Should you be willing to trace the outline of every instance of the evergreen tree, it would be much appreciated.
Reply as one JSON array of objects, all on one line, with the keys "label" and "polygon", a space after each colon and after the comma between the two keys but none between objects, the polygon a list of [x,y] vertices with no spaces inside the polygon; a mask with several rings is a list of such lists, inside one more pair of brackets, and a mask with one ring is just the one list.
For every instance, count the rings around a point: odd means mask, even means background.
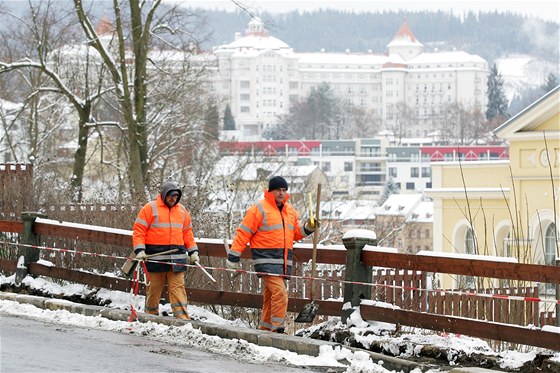
[{"label": "evergreen tree", "polygon": [[236,129],[236,125],[235,120],[232,114],[229,104],[227,104],[224,113],[223,124],[224,122],[224,130],[234,130]]},{"label": "evergreen tree", "polygon": [[383,193],[379,202],[379,205],[381,205],[393,194],[397,194],[401,191],[400,190],[398,186],[394,181],[393,178],[389,178],[384,187]]},{"label": "evergreen tree", "polygon": [[498,116],[507,116],[507,111],[508,103],[505,94],[503,86],[504,83],[501,75],[498,71],[496,64],[494,64],[491,69],[487,84],[487,89],[488,105],[486,113],[486,119],[491,120]]},{"label": "evergreen tree", "polygon": [[[262,138],[269,140],[284,140],[293,139],[292,135],[289,128],[283,123],[279,123],[270,126],[265,129],[262,134]],[[286,118],[286,116],[283,117]]]},{"label": "evergreen tree", "polygon": [[205,137],[212,141],[216,141],[219,140],[219,113],[217,105],[213,102],[208,104],[205,115],[204,127],[204,131]]},{"label": "evergreen tree", "polygon": [[508,114],[512,116],[516,115],[523,110],[532,104],[541,97],[545,91],[544,86],[537,87],[529,86],[523,89],[517,94],[513,97],[509,106],[508,110]]},{"label": "evergreen tree", "polygon": [[547,77],[545,84],[542,87],[543,90],[545,94],[549,92],[558,86],[559,84],[558,78],[552,73],[550,73]]}]

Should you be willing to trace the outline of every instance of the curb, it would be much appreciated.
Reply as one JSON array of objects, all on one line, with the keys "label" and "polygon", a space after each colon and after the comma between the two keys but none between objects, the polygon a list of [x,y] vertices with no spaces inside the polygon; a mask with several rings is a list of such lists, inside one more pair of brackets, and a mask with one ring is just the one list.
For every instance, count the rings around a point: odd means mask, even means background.
[{"label": "curb", "polygon": [[[321,346],[328,346],[332,348],[347,349],[355,353],[359,351],[368,354],[374,362],[382,361],[385,369],[408,373],[416,369],[423,372],[436,367],[423,365],[413,362],[361,349],[345,346],[339,343],[299,337],[254,329],[249,329],[208,323],[192,320],[183,320],[170,317],[150,315],[138,312],[137,316],[139,322],[145,323],[149,321],[171,326],[180,326],[190,323],[196,328],[200,329],[205,334],[228,339],[241,339],[259,346],[276,348],[315,357],[319,356]],[[33,305],[39,308],[51,310],[65,310],[69,312],[89,316],[99,316],[116,321],[127,321],[130,315],[130,311],[106,308],[102,306],[85,305],[65,300],[22,294],[0,292],[0,300],[6,300]],[[471,370],[451,370],[458,373],[483,372]],[[496,371],[484,370],[485,373],[494,372],[499,373]]]}]

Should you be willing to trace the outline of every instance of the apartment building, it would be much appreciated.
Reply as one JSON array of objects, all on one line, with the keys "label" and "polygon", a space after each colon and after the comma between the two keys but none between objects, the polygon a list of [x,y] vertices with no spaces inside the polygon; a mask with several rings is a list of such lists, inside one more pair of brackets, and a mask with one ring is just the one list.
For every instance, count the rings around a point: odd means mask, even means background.
[{"label": "apartment building", "polygon": [[434,162],[449,161],[465,162],[487,160],[509,160],[509,147],[502,145],[443,146],[412,139],[402,139],[407,145],[395,145],[386,137],[362,139],[307,141],[293,140],[220,142],[220,152],[225,155],[250,155],[256,160],[270,162],[282,161],[288,164],[318,166],[326,175],[333,198],[342,199],[351,199],[378,200],[383,191],[387,182],[391,179],[403,193],[418,193],[432,187],[432,174],[431,167]]},{"label": "apartment building", "polygon": [[248,154],[270,160],[282,159],[285,163],[300,164],[312,164],[319,167],[326,174],[333,197],[343,198],[348,197],[366,199],[377,199],[381,193],[386,182],[386,149],[387,143],[384,138],[372,138],[368,139],[303,141],[294,140],[290,141],[223,142],[219,143],[222,154]]},{"label": "apartment building", "polygon": [[431,164],[435,162],[448,161],[468,162],[472,161],[495,160],[505,160],[509,159],[509,147],[502,145],[474,145],[469,146],[433,145],[429,144],[425,145],[418,145],[394,146],[387,147],[387,172],[386,179],[391,180],[395,183],[402,193],[410,193],[421,192],[432,187],[432,177]]}]

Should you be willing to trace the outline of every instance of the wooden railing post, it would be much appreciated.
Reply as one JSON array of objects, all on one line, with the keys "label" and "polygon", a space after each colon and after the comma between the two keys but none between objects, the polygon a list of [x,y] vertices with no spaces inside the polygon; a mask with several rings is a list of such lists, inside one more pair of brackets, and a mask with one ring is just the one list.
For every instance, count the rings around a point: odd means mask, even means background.
[{"label": "wooden railing post", "polygon": [[[558,303],[556,303],[556,326],[560,326],[560,304]],[[560,298],[557,297],[560,297],[560,284],[554,284],[554,286],[556,289],[556,299],[560,299]],[[556,266],[559,267],[560,267],[560,259],[556,259]]]},{"label": "wooden railing post", "polygon": [[372,279],[372,267],[363,265],[361,260],[362,250],[366,245],[377,246],[377,240],[374,232],[365,230],[358,229],[346,233],[343,238],[343,243],[347,251],[346,256],[345,280],[348,281],[344,286],[344,304],[350,303],[353,308],[343,307],[341,317],[343,323],[347,323],[348,319],[353,312],[355,307],[359,306],[362,299],[371,299],[371,286],[359,284],[347,283],[352,282],[371,283]]},{"label": "wooden railing post", "polygon": [[[46,218],[46,215],[36,212],[22,212],[23,229],[21,243],[25,245],[39,246],[39,236],[34,233],[33,224],[38,217],[42,218]],[[18,287],[27,274],[28,273],[29,263],[38,261],[40,256],[39,250],[31,247],[24,247],[22,251],[23,253],[18,260],[15,279],[16,284]]]}]

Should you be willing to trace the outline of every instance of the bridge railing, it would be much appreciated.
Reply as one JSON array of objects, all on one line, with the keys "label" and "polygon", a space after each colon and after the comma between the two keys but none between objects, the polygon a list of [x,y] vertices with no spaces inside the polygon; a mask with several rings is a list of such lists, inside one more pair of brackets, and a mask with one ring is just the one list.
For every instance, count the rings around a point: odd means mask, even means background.
[{"label": "bridge railing", "polygon": [[[319,246],[317,253],[317,262],[324,276],[317,276],[315,281],[322,284],[315,301],[319,304],[319,315],[340,316],[345,323],[353,311],[358,307],[363,318],[450,333],[463,334],[476,337],[560,350],[560,333],[553,327],[539,327],[535,325],[508,325],[482,315],[482,320],[468,317],[453,307],[433,307],[434,302],[442,303],[440,295],[458,296],[465,298],[495,298],[503,303],[509,300],[519,302],[518,295],[482,294],[468,291],[433,289],[426,284],[426,276],[437,274],[463,275],[554,284],[560,283],[560,271],[554,266],[513,263],[498,261],[395,253],[377,248],[375,238],[367,234],[357,234],[343,237],[343,245]],[[23,255],[27,273],[36,276],[46,276],[96,287],[125,291],[129,291],[132,283],[126,278],[43,264],[39,260],[41,250],[52,250],[77,256],[78,249],[42,246],[41,242],[47,238],[66,238],[82,244],[88,242],[119,247],[126,252],[130,252],[132,231],[70,223],[47,219],[36,213],[22,213],[22,221],[0,221],[0,233],[8,242],[4,241],[0,249],[5,252],[9,247],[18,246],[17,255],[7,258],[0,256],[0,270],[15,273],[17,269],[16,260]],[[258,282],[240,287],[230,281],[230,273],[222,266],[226,255],[223,241],[218,239],[197,239],[201,261],[219,278],[218,284],[203,282],[204,274],[197,279],[189,279],[186,286],[190,302],[256,308],[262,308],[262,298]],[[289,281],[290,294],[288,311],[298,313],[309,301],[306,289],[309,282],[309,263],[312,257],[312,245],[297,243],[294,247],[294,275]],[[126,258],[110,252],[94,252],[95,256],[111,257],[120,266]],[[256,278],[249,266],[251,261],[245,260],[246,274]],[[364,300],[392,302],[394,307]],[[529,296],[523,303],[544,301]],[[242,259],[250,259],[250,250],[245,250]],[[396,283],[396,274],[409,282]],[[494,305],[488,314],[496,312]],[[392,271],[392,279],[386,276]],[[330,292],[324,288],[336,289]]]}]

